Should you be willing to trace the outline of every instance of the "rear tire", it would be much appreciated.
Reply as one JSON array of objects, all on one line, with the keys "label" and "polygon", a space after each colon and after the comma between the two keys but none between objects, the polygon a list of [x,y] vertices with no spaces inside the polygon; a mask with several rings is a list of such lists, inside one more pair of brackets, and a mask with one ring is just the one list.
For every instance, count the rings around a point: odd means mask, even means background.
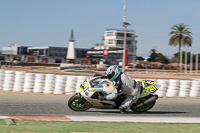
[{"label": "rear tire", "polygon": [[91,104],[86,100],[82,97],[83,98],[76,96],[78,95],[75,95],[71,97],[68,102],[68,105],[71,110],[78,111],[85,111],[91,108],[92,106],[92,104]]},{"label": "rear tire", "polygon": [[[145,112],[149,110],[155,105],[156,101],[152,102],[139,108],[135,107],[136,106],[131,106],[130,109],[135,112]],[[146,100],[146,98],[141,98],[143,99],[139,99],[137,102],[137,104],[138,104]]]}]

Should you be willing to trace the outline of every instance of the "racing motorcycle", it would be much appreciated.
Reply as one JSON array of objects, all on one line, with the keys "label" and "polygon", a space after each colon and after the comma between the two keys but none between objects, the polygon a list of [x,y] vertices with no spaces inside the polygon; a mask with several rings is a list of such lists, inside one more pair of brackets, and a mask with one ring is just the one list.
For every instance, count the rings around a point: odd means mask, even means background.
[{"label": "racing motorcycle", "polygon": [[[68,102],[68,105],[71,110],[78,111],[85,111],[91,108],[91,107],[103,109],[118,109],[122,102],[126,99],[127,95],[125,94],[119,94],[117,98],[116,99],[111,101],[103,100],[99,100],[98,97],[100,95],[107,95],[111,93],[112,93],[115,88],[115,82],[113,82],[108,79],[104,76],[98,76],[96,77],[89,77],[79,86],[81,87],[76,90],[76,94],[71,97]],[[150,110],[155,104],[158,97],[159,96],[154,93],[160,88],[160,85],[150,80],[142,80],[137,82],[137,87],[140,87],[140,96],[135,104],[132,104],[130,107],[131,110],[135,112],[144,112]]]}]

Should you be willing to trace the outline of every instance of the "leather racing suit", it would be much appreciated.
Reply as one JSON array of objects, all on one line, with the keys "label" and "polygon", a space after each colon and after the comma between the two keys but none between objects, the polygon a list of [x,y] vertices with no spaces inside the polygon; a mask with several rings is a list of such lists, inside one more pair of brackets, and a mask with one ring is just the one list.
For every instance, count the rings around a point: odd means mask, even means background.
[{"label": "leather racing suit", "polygon": [[127,98],[122,102],[121,107],[125,109],[129,108],[134,102],[135,104],[140,95],[140,88],[135,80],[132,79],[124,73],[122,71],[121,73],[115,81],[116,82],[115,85],[115,90],[110,94],[105,97],[106,100],[111,100],[116,99],[119,93],[126,94],[127,96]]}]

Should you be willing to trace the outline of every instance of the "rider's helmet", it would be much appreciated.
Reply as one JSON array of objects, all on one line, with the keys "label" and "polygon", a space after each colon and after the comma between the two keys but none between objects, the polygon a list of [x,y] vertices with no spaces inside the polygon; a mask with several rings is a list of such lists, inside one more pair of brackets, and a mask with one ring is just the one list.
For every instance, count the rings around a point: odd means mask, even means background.
[{"label": "rider's helmet", "polygon": [[110,80],[113,81],[119,76],[121,72],[118,66],[114,65],[112,66],[110,66],[107,70],[107,75]]}]

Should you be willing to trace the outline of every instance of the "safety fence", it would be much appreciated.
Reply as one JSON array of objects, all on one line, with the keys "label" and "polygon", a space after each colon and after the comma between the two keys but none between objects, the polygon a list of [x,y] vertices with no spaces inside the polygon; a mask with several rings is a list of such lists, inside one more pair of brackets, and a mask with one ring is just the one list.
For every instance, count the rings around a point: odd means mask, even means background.
[{"label": "safety fence", "polygon": [[[78,89],[81,83],[83,83],[86,78],[87,80],[87,76],[77,76],[65,75],[45,74],[33,73],[29,73],[22,71],[1,70],[3,69],[0,70],[0,90],[6,91],[25,92],[41,93],[48,94],[74,94],[76,89]],[[157,83],[161,85],[161,88],[156,92],[159,96],[176,97],[200,97],[200,79],[188,80],[181,80],[171,79],[167,80],[163,79],[151,79],[156,81]],[[135,79],[138,80],[140,79]]]}]

